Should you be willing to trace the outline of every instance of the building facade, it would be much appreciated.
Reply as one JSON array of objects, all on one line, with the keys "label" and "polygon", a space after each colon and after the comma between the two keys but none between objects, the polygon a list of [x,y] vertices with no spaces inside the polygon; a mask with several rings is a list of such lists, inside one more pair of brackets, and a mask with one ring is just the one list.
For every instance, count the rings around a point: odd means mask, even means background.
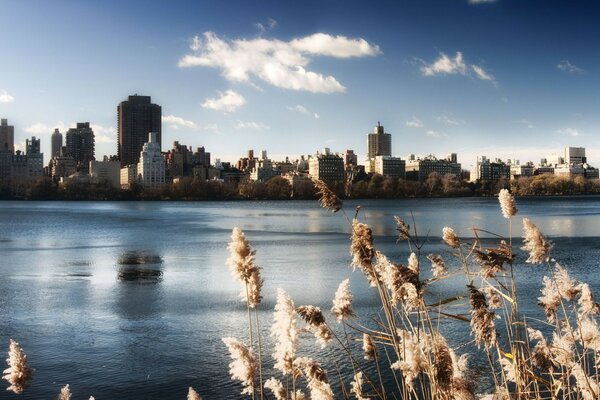
[{"label": "building facade", "polygon": [[156,190],[161,190],[166,181],[165,172],[165,160],[161,152],[160,144],[158,141],[158,134],[154,132],[150,132],[148,135],[148,142],[144,144],[140,153],[139,160],[137,167],[138,181],[145,189]]},{"label": "building facade", "polygon": [[477,181],[496,181],[503,178],[510,179],[511,168],[510,165],[498,159],[492,161],[485,156],[477,157],[476,163],[473,166],[471,172],[470,181],[474,182]]},{"label": "building facade", "polygon": [[374,128],[373,132],[367,134],[367,158],[372,159],[378,156],[392,156],[391,134],[385,132],[383,126],[378,122]]},{"label": "building facade", "polygon": [[406,165],[405,161],[398,157],[384,156],[376,156],[375,159],[375,173],[385,176],[388,176],[395,179],[405,178]]},{"label": "building facade", "polygon": [[148,138],[149,133],[152,132],[156,134],[156,142],[161,147],[161,107],[156,104],[152,104],[150,96],[140,96],[136,95],[128,96],[128,100],[122,102],[117,106],[118,122],[118,146],[117,151],[121,166],[124,166],[138,163],[141,151]]},{"label": "building facade", "polygon": [[317,154],[309,158],[309,174],[312,179],[318,179],[330,184],[340,182],[344,182],[345,178],[344,159],[338,155],[330,152],[329,148],[327,148],[321,153],[317,152]]},{"label": "building facade", "polygon": [[60,155],[60,151],[63,146],[63,136],[60,132],[58,128],[56,128],[53,133],[51,137],[51,153],[50,158]]},{"label": "building facade", "polygon": [[460,178],[462,173],[461,164],[457,162],[457,156],[455,152],[443,159],[439,159],[432,155],[422,158],[417,158],[412,155],[410,157],[406,162],[405,173],[406,179],[416,181],[425,181],[431,173],[435,172],[442,176],[450,174]]},{"label": "building facade", "polygon": [[66,142],[67,154],[72,157],[75,161],[79,170],[85,173],[89,173],[89,162],[95,159],[95,142],[93,129],[90,126],[89,122],[78,122],[75,128],[70,128],[66,133]]},{"label": "building facade", "polygon": [[109,161],[107,157],[102,161],[90,161],[89,169],[89,173],[94,182],[98,182],[105,181],[109,183],[112,187],[117,189],[121,187],[120,182],[120,161]]}]

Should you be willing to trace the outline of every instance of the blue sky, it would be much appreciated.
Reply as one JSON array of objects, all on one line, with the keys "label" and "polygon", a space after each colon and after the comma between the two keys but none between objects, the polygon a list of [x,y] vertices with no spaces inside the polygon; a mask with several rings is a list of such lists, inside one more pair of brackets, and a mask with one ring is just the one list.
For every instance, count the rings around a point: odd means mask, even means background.
[{"label": "blue sky", "polygon": [[48,155],[50,134],[56,126],[63,131],[77,121],[88,121],[96,127],[96,157],[116,153],[116,106],[131,93],[150,95],[163,109],[163,149],[169,149],[174,139],[192,147],[204,146],[216,157],[233,162],[249,149],[266,150],[272,158],[294,157],[328,147],[335,151],[354,149],[362,158],[366,152],[366,134],[379,120],[393,136],[393,154],[399,156],[456,153],[466,169],[477,155],[537,161],[548,153],[561,151],[564,146],[585,146],[591,163],[600,165],[600,79],[598,66],[600,62],[600,3],[591,1],[459,0],[421,0],[386,2],[348,1],[80,1],[2,1],[0,46],[0,115],[15,126],[15,141],[22,144],[31,134],[42,138],[42,150]]}]

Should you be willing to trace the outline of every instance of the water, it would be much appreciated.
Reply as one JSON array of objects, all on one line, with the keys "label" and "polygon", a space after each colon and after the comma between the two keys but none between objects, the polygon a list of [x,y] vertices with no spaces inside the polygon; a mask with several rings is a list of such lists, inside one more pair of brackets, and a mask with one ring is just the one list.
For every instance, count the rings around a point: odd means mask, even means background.
[{"label": "water", "polygon": [[[374,292],[369,289],[359,271],[349,269],[349,227],[344,215],[327,213],[313,201],[200,203],[134,202],[0,202],[0,347],[7,350],[10,337],[20,342],[36,372],[26,398],[53,398],[67,382],[76,398],[184,399],[189,386],[193,386],[207,399],[238,399],[242,387],[228,378],[228,356],[221,337],[232,336],[247,340],[247,311],[238,298],[239,285],[233,281],[225,264],[229,235],[234,225],[242,228],[257,251],[257,262],[263,269],[265,298],[259,314],[268,348],[268,331],[278,286],[287,291],[298,305],[314,304],[327,311],[339,282],[350,276],[356,309],[366,323],[379,312]],[[472,237],[475,225],[507,236],[508,223],[500,214],[497,199],[422,199],[362,202],[365,220],[373,227],[377,247],[398,263],[409,255],[406,246],[396,244],[393,215],[400,215],[411,224],[414,216],[420,237],[428,238],[424,253],[447,251],[439,240],[443,226],[451,226],[462,236]],[[554,256],[569,268],[574,277],[590,283],[593,290],[600,294],[600,280],[597,270],[600,253],[600,197],[593,197],[519,199],[520,216],[530,217],[555,244]],[[517,273],[524,312],[539,313],[536,302],[544,268],[523,264],[524,256],[519,257]],[[324,362],[333,381],[337,380],[333,362],[345,360],[338,350],[316,350],[310,337],[301,343],[302,351]],[[464,278],[430,288],[430,297],[440,299],[464,292]],[[453,342],[467,341],[464,326],[448,322],[447,331]],[[356,202],[346,202],[345,208],[352,217]],[[0,399],[18,398],[0,388]],[[517,236],[521,235],[520,219],[512,227]],[[265,352],[265,364],[272,364],[269,350]]]}]

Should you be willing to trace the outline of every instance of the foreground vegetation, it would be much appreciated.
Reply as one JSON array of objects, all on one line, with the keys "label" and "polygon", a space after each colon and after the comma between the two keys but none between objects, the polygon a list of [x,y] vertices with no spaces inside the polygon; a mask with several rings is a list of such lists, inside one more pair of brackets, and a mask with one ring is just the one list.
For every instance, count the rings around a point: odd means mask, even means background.
[{"label": "foreground vegetation", "polygon": [[[42,177],[30,182],[20,182],[0,181],[0,199],[55,200],[229,200],[252,199],[259,200],[316,199],[317,191],[311,181],[306,181],[297,185],[292,189],[287,180],[281,177],[275,177],[266,182],[256,182],[252,181],[234,182],[207,181],[186,177],[175,183],[169,183],[160,191],[145,190],[138,184],[127,190],[112,188],[107,182],[91,183],[70,182],[60,186],[53,183],[50,178]],[[441,176],[434,172],[424,182],[419,182],[393,178],[375,174],[371,176],[365,175],[351,183],[340,183],[331,188],[338,197],[359,199],[386,198],[457,197],[490,196],[496,195],[502,188],[510,189],[512,193],[519,196],[600,194],[600,180],[577,177],[570,179],[549,174],[510,180],[502,179],[492,182],[479,182],[475,183],[463,181],[452,175]]]},{"label": "foreground vegetation", "polygon": [[[426,254],[423,247],[425,242],[402,218],[395,217],[399,241],[406,242],[411,254],[405,262],[392,261],[375,247],[371,228],[360,220],[360,206],[348,217],[339,197],[322,182],[315,181],[323,207],[346,218],[351,232],[350,250],[353,267],[363,273],[380,305],[380,317],[361,324],[355,315],[349,279],[342,281],[333,297],[330,314],[312,305],[296,305],[291,297],[279,288],[272,321],[261,320],[257,311],[263,301],[261,269],[255,262],[255,251],[242,231],[234,227],[229,245],[230,256],[227,262],[235,279],[240,282],[241,298],[248,309],[248,331],[238,333],[242,339],[223,338],[223,351],[229,349],[231,378],[239,383],[240,398],[288,400],[377,399],[480,399],[493,400],[516,399],[554,399],[591,400],[600,398],[600,328],[598,324],[599,307],[588,284],[572,279],[567,270],[552,258],[552,245],[529,218],[523,218],[523,247],[528,263],[536,265],[545,276],[538,301],[545,315],[545,321],[521,314],[517,283],[514,277],[514,259],[520,249],[513,247],[512,223],[518,211],[513,197],[505,188],[499,192],[500,211],[506,219],[508,236],[493,234],[493,247],[479,238],[485,230],[473,228],[473,239],[460,239],[450,227],[443,228],[440,239],[447,245],[448,255]],[[8,390],[16,394],[24,394],[33,376],[26,357],[16,342],[11,340],[4,378],[10,385]],[[462,275],[465,279],[464,294],[455,297],[431,302],[427,295],[435,286]],[[346,365],[327,366],[327,361],[308,357],[326,347],[332,347],[345,358]],[[448,338],[444,321],[455,321],[463,326],[462,342],[455,343]],[[469,356],[464,349],[475,351],[475,357],[487,360],[487,365],[476,372],[469,366]],[[261,336],[260,325],[271,323],[271,340]],[[188,400],[200,399],[201,388],[188,388]],[[305,335],[315,336],[317,350],[306,347]],[[469,314],[457,313],[456,307],[468,299]],[[71,395],[68,385],[60,392],[59,399],[69,399]],[[353,371],[349,378],[338,372],[342,369]],[[490,384],[486,385],[477,377],[488,376]],[[431,273],[425,273],[426,265],[431,267]]]}]

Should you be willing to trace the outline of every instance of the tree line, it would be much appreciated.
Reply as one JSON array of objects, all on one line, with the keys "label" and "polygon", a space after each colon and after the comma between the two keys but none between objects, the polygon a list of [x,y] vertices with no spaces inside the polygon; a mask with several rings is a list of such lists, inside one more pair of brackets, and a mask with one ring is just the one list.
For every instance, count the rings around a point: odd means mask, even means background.
[{"label": "tree line", "polygon": [[[146,190],[138,184],[133,184],[130,189],[124,190],[112,187],[107,181],[92,183],[71,181],[58,186],[48,177],[40,177],[31,181],[0,181],[0,199],[49,200],[233,200],[251,199],[260,200],[313,199],[317,196],[314,186],[310,180],[301,181],[293,188],[287,180],[281,177],[275,177],[266,182],[249,181],[233,182],[209,181],[186,177],[165,185],[161,191]],[[387,198],[467,197],[494,196],[504,187],[517,196],[600,194],[600,183],[598,179],[586,179],[580,176],[573,178],[562,177],[549,174],[521,178],[513,180],[501,179],[497,181],[467,182],[452,175],[443,175],[433,172],[422,182],[391,178],[376,174],[367,176],[353,182],[337,182],[330,187],[340,198],[370,199]]]}]

